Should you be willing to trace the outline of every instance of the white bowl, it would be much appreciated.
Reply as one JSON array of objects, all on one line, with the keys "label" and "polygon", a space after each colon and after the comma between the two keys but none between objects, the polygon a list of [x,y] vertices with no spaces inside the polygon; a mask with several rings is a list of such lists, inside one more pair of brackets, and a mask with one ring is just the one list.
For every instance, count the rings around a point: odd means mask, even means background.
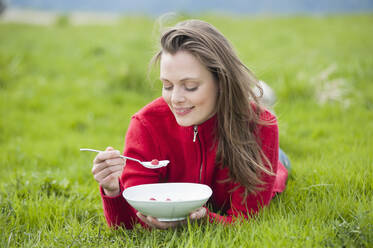
[{"label": "white bowl", "polygon": [[204,205],[213,193],[211,189],[208,185],[193,183],[159,183],[155,184],[147,184],[130,187],[123,191],[123,196],[131,206],[137,210],[142,214],[155,217],[160,221],[172,221],[185,219],[190,213]]}]

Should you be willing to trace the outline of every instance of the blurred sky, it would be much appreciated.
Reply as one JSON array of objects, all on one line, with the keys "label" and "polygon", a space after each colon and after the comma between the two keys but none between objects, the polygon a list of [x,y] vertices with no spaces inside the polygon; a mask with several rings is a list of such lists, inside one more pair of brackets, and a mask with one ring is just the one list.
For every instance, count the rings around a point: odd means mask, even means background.
[{"label": "blurred sky", "polygon": [[135,14],[142,13],[152,15],[158,15],[167,12],[173,11],[190,13],[217,12],[223,12],[235,14],[298,14],[305,13],[318,14],[329,13],[352,12],[373,12],[373,0],[133,0],[44,0],[2,0],[8,7],[25,8],[35,8],[41,10],[49,10],[66,12],[73,11],[114,12],[112,13]]}]

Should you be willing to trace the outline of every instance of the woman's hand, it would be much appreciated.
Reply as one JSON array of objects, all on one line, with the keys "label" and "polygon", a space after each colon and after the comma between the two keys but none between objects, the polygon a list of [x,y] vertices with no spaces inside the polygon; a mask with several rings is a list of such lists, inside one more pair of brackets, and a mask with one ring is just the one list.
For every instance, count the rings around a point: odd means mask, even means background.
[{"label": "woman's hand", "polygon": [[[176,227],[187,223],[187,220],[175,221],[166,222],[158,221],[155,217],[147,216],[144,215],[139,212],[137,212],[137,217],[149,226],[153,228],[163,229],[174,228]],[[203,206],[195,211],[191,213],[190,212],[189,218],[191,221],[195,221],[203,218],[206,217],[206,210]]]},{"label": "woman's hand", "polygon": [[103,189],[106,196],[116,196],[120,194],[119,182],[118,178],[121,176],[123,169],[125,165],[125,159],[120,157],[120,152],[117,150],[115,150],[111,147],[107,147],[105,151],[98,154],[95,158],[93,162],[92,173],[95,179]]}]

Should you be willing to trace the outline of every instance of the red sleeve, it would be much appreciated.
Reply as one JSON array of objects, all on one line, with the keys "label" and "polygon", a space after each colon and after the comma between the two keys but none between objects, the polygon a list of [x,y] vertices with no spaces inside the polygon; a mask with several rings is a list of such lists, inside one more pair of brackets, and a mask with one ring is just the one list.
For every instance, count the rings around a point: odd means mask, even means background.
[{"label": "red sleeve", "polygon": [[[105,196],[101,189],[101,193],[105,217],[109,226],[116,226],[123,225],[128,229],[132,228],[134,224],[140,222],[136,215],[136,210],[129,205],[122,195],[123,190],[128,187],[142,184],[157,183],[164,168],[156,169],[148,169],[142,166],[138,163],[127,159],[120,181],[121,194],[115,197],[111,197]],[[135,117],[133,117],[127,132],[125,142],[124,155],[138,159],[142,161],[151,161],[152,159],[161,157],[159,149],[150,133],[142,121]]]},{"label": "red sleeve", "polygon": [[[100,192],[102,200],[103,205],[104,213],[108,226],[113,227],[124,225],[127,229],[131,229],[133,224],[132,218],[136,216],[130,211],[132,210],[130,206],[127,202],[122,196],[122,194],[119,195],[114,197],[106,196],[104,193],[102,188],[100,186]],[[123,189],[122,185],[120,185],[120,192],[122,193]]]},{"label": "red sleeve", "polygon": [[[230,194],[230,206],[225,215],[221,215],[208,211],[208,214],[210,222],[216,222],[228,224],[234,222],[238,218],[245,218],[258,212],[263,207],[269,204],[273,196],[273,188],[276,176],[271,176],[264,174],[262,178],[265,183],[266,184],[262,185],[263,190],[257,193],[256,195],[252,194],[247,197],[246,201],[243,202],[243,197],[244,187],[241,186]],[[266,111],[260,116],[264,120],[269,121],[270,125],[260,126],[258,134],[261,144],[261,148],[271,164],[274,175],[277,173],[279,144],[278,137],[278,127],[276,119],[273,115]],[[233,184],[232,188],[236,187],[239,184]]]}]

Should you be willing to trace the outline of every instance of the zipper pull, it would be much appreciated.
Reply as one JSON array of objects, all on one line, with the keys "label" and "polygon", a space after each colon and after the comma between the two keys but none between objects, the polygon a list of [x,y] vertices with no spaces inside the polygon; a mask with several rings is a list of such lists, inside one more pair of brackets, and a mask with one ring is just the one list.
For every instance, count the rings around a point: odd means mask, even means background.
[{"label": "zipper pull", "polygon": [[194,133],[193,142],[195,142],[196,141],[196,137],[198,133],[198,128],[196,124],[194,127]]}]

